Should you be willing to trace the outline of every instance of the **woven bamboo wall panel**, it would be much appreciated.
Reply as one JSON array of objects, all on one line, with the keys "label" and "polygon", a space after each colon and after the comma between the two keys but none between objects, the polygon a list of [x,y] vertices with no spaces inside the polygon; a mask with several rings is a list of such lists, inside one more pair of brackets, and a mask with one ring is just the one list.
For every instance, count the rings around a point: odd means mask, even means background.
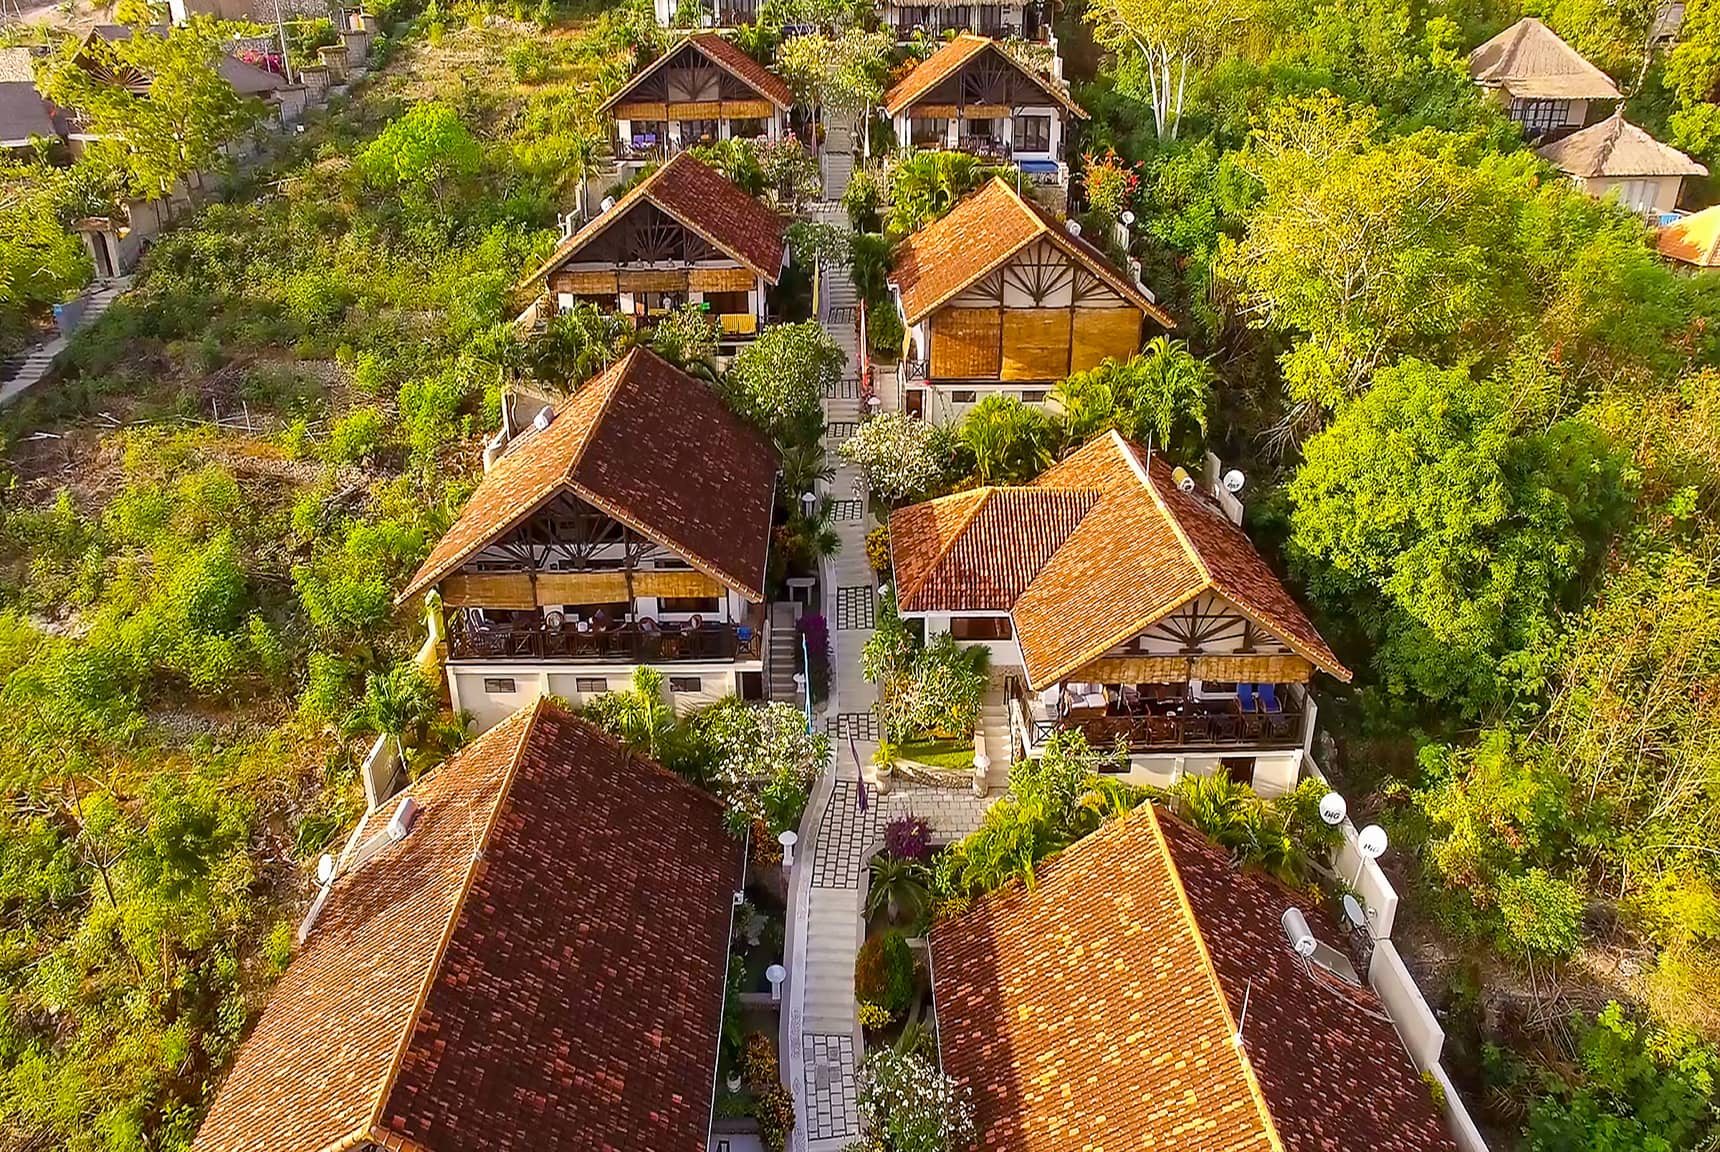
[{"label": "woven bamboo wall panel", "polygon": [[933,377],[946,379],[997,378],[1000,366],[1000,331],[1002,320],[1001,310],[994,308],[970,308],[948,307],[934,314],[932,320],[930,373]]},{"label": "woven bamboo wall panel", "polygon": [[1001,378],[1007,380],[1056,380],[1068,374],[1071,333],[1071,315],[1069,309],[1012,309],[1003,311],[1003,350]]},{"label": "woven bamboo wall panel", "polygon": [[662,102],[647,102],[636,101],[619,103],[613,107],[612,114],[617,120],[646,120],[661,121],[667,119],[667,105]]},{"label": "woven bamboo wall panel", "polygon": [[617,274],[612,271],[562,271],[551,277],[550,286],[553,291],[569,293],[579,295],[612,294],[617,291]]},{"label": "woven bamboo wall panel", "polygon": [[1137,353],[1140,347],[1141,313],[1131,307],[1101,309],[1075,308],[1072,330],[1071,359],[1070,372],[1082,371],[1096,366],[1108,356],[1122,363]]},{"label": "woven bamboo wall panel", "polygon": [[770,118],[774,113],[775,107],[769,100],[731,100],[721,102],[721,117],[726,118]]},{"label": "woven bamboo wall panel", "polygon": [[909,109],[910,118],[935,119],[951,119],[957,116],[957,106],[952,104],[912,104]]},{"label": "woven bamboo wall panel", "polygon": [[523,573],[457,573],[446,578],[441,586],[444,603],[450,606],[466,606],[501,609],[526,610],[535,607],[530,575]]},{"label": "woven bamboo wall panel", "polygon": [[685,271],[672,270],[654,270],[650,271],[623,271],[617,274],[618,291],[626,292],[657,291],[685,291],[689,280]]},{"label": "woven bamboo wall panel", "polygon": [[731,269],[715,268],[695,268],[689,270],[687,278],[688,289],[709,292],[732,292],[749,291],[755,287],[755,274],[749,270],[738,268]]},{"label": "woven bamboo wall panel", "polygon": [[1299,655],[1282,654],[1277,655],[1229,656],[1209,656],[1196,658],[1193,675],[1202,680],[1230,682],[1281,682],[1307,683],[1311,677],[1311,664]]},{"label": "woven bamboo wall panel", "polygon": [[602,604],[628,600],[628,587],[625,573],[613,571],[596,572],[555,572],[539,574],[537,582],[537,602],[541,605],[572,604]]},{"label": "woven bamboo wall panel", "polygon": [[963,113],[969,119],[999,119],[1009,115],[1009,110],[1006,106],[998,105],[973,104],[965,106]]},{"label": "woven bamboo wall panel", "polygon": [[633,586],[635,595],[657,597],[719,597],[725,595],[726,589],[720,582],[701,572],[691,571],[640,571],[634,573]]},{"label": "woven bamboo wall panel", "polygon": [[1093,682],[1111,684],[1155,683],[1184,683],[1190,678],[1189,668],[1190,662],[1186,657],[1112,657],[1098,659],[1070,674],[1067,679],[1073,682]]},{"label": "woven bamboo wall panel", "polygon": [[680,121],[703,119],[715,119],[720,116],[721,104],[717,101],[695,101],[668,104],[668,119]]}]

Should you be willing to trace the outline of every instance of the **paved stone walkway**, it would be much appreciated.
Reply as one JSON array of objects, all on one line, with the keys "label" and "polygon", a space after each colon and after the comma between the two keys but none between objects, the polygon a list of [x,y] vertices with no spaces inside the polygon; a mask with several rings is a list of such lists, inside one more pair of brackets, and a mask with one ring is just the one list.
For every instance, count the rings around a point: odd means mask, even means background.
[{"label": "paved stone walkway", "polygon": [[[856,472],[837,456],[838,441],[853,433],[861,418],[854,289],[845,271],[827,275],[821,289],[822,321],[849,358],[849,376],[825,398],[826,447],[837,473],[828,490],[843,499],[833,520],[842,547],[824,571],[825,614],[832,623],[833,676],[825,723],[836,745],[832,764],[821,781],[803,823],[793,880],[797,910],[782,1050],[791,1057],[788,1072],[799,1121],[789,1143],[794,1152],[842,1152],[861,1134],[854,1082],[864,1048],[853,987],[853,963],[864,933],[862,886],[868,859],[882,842],[884,825],[909,813],[926,819],[938,843],[959,839],[975,828],[993,797],[977,798],[968,791],[902,781],[883,797],[867,785],[865,809],[861,807],[861,770],[876,752],[875,690],[860,672],[860,652],[875,623],[876,583],[865,554],[865,536],[870,526]],[[846,225],[841,206],[827,202],[814,207],[814,218]]]}]

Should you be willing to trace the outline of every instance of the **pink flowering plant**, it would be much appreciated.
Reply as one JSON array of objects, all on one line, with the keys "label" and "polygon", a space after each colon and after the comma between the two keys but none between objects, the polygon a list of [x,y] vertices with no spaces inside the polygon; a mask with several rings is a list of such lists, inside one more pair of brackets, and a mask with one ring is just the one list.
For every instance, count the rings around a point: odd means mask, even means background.
[{"label": "pink flowering plant", "polygon": [[1090,209],[1110,220],[1117,220],[1133,201],[1140,186],[1140,164],[1131,165],[1109,147],[1101,154],[1083,154],[1083,186]]}]

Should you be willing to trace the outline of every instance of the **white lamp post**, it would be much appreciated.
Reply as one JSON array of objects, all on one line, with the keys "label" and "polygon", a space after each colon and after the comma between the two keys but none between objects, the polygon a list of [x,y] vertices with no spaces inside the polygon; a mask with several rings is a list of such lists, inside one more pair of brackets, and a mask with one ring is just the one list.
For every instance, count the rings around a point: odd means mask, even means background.
[{"label": "white lamp post", "polygon": [[793,851],[799,837],[793,830],[785,830],[777,838],[783,852],[783,866],[785,870],[793,867]]},{"label": "white lamp post", "polygon": [[[765,970],[765,975],[771,986],[772,1002],[781,1002],[781,988],[787,974],[785,968],[779,964],[772,964]],[[791,835],[789,832],[784,835]]]},{"label": "white lamp post", "polygon": [[809,490],[803,493],[800,498],[803,511],[803,516],[807,519],[811,519],[815,507],[817,502],[817,497],[815,493]]}]

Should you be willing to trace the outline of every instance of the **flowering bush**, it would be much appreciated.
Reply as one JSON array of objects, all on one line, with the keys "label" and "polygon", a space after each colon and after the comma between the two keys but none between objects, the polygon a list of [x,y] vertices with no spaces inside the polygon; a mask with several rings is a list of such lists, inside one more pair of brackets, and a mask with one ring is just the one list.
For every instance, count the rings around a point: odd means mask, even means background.
[{"label": "flowering bush", "polygon": [[860,470],[862,481],[870,492],[892,507],[923,499],[942,487],[946,479],[945,457],[940,448],[937,428],[924,421],[899,412],[882,413],[861,424],[856,434],[843,442],[840,449],[843,458]]},{"label": "flowering bush", "polygon": [[861,1000],[858,1006],[858,1020],[864,1029],[877,1029],[886,1027],[894,1021],[896,1015],[887,1008],[874,1002]]},{"label": "flowering bush", "polygon": [[780,446],[817,439],[824,426],[823,396],[840,381],[847,356],[815,320],[801,323],[769,325],[736,356],[721,384],[724,397],[733,411],[773,437]]},{"label": "flowering bush", "polygon": [[747,1036],[745,1047],[744,1077],[749,1090],[760,1097],[780,1083],[780,1073],[775,1046],[766,1033],[754,1031]]},{"label": "flowering bush", "polygon": [[869,938],[861,947],[856,957],[855,974],[855,988],[858,999],[879,1004],[894,1015],[905,1013],[913,1004],[915,993],[915,965],[912,953],[902,932],[890,930]]},{"label": "flowering bush", "polygon": [[903,859],[922,861],[929,859],[931,854],[929,825],[925,819],[915,816],[906,816],[891,821],[885,828],[885,851],[891,855]]},{"label": "flowering bush", "polygon": [[772,1152],[781,1152],[786,1147],[788,1134],[795,1126],[796,1120],[793,1097],[788,1089],[779,1084],[756,1098],[754,1115],[759,1127],[760,1141]]},{"label": "flowering bush", "polygon": [[966,736],[973,732],[989,677],[989,650],[982,645],[963,650],[949,633],[943,633],[915,655],[906,680],[900,687],[900,712],[908,728],[919,731]]},{"label": "flowering bush", "polygon": [[800,709],[777,702],[758,707],[730,696],[698,714],[698,729],[711,750],[710,786],[724,801],[743,830],[751,821],[763,821],[772,836],[797,827],[817,774],[827,761],[831,752],[828,735],[808,732],[806,720]]},{"label": "flowering bush", "polygon": [[858,1076],[858,1105],[868,1138],[897,1152],[965,1152],[976,1138],[974,1112],[967,1090],[921,1055],[885,1049],[867,1056]]},{"label": "flowering bush", "polygon": [[865,541],[866,554],[871,568],[878,572],[888,572],[891,566],[889,532],[887,526],[880,525],[869,531]]},{"label": "flowering bush", "polygon": [[1109,148],[1102,155],[1084,154],[1082,182],[1090,209],[1113,221],[1117,220],[1133,200],[1139,188],[1140,178],[1136,166],[1132,166]]}]

